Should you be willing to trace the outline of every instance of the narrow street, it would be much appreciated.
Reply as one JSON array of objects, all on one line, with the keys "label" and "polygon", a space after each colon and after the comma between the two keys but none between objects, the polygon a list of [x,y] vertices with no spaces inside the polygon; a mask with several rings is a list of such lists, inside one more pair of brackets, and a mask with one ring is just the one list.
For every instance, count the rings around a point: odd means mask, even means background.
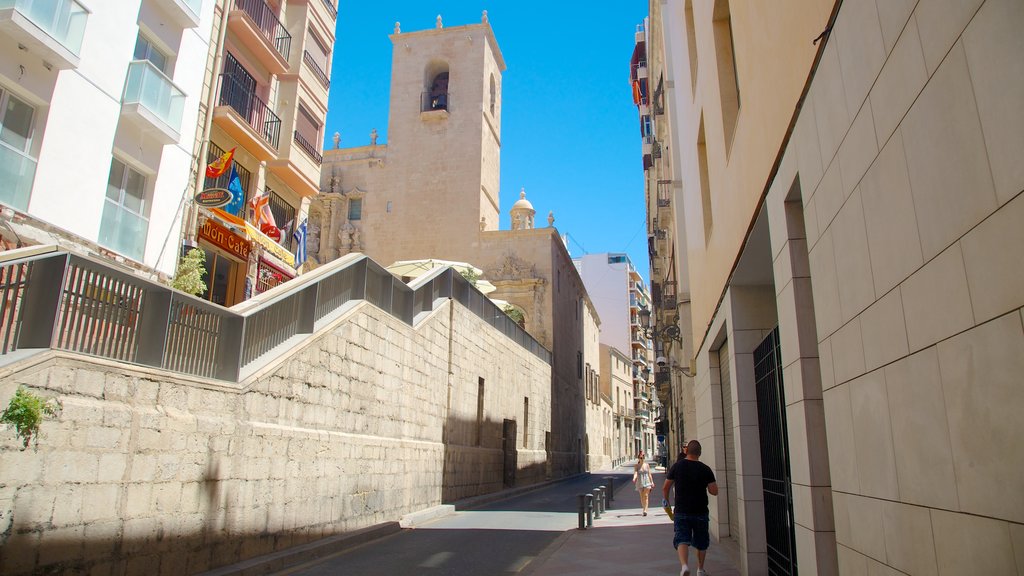
[{"label": "narrow street", "polygon": [[[671,521],[660,507],[663,472],[657,472],[648,515],[642,516],[638,495],[631,482],[632,469],[621,465],[613,471],[596,472],[445,517],[331,556],[296,565],[279,572],[275,576],[394,575],[416,575],[478,576],[516,574],[543,576],[645,574],[678,574],[679,565],[671,545],[672,533]],[[615,499],[605,514],[587,531],[577,531],[576,495],[603,484],[606,476],[614,477]],[[733,544],[713,543],[707,566],[709,573],[721,576],[736,575]]]}]

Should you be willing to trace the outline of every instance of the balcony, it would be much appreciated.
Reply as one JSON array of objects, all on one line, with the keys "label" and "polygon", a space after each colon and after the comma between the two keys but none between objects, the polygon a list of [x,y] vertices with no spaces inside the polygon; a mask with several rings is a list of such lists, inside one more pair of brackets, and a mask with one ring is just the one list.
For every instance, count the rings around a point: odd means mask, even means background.
[{"label": "balcony", "polygon": [[256,58],[272,74],[282,74],[288,71],[288,62],[292,38],[270,6],[262,0],[234,0],[234,8],[229,12],[228,27],[236,36],[253,54]]},{"label": "balcony", "polygon": [[281,120],[259,97],[236,79],[227,74],[220,74],[220,92],[217,105],[214,109],[214,121],[260,161],[268,161],[276,158],[280,138]]},{"label": "balcony", "polygon": [[322,160],[322,154],[318,151],[316,146],[298,132],[294,131],[291,145],[283,148],[278,158],[267,162],[267,168],[301,197],[310,197],[319,193],[319,171]]},{"label": "balcony", "polygon": [[638,79],[645,79],[649,77],[648,68],[646,59],[639,59],[637,65],[636,71],[637,73],[636,75]]},{"label": "balcony", "polygon": [[29,156],[8,146],[0,141],[0,182],[5,183],[0,188],[0,202],[11,207],[24,212],[27,208],[36,170],[37,161]]},{"label": "balcony", "polygon": [[165,145],[172,144],[180,140],[180,130],[185,99],[185,94],[149,61],[141,60],[130,63],[122,103],[121,116],[152,136]]},{"label": "balcony", "polygon": [[60,70],[75,68],[79,65],[79,56],[88,14],[85,8],[75,0],[0,0],[0,32],[13,38],[30,52],[41,57],[48,68],[56,68]]},{"label": "balcony", "polygon": [[162,4],[166,12],[176,24],[184,28],[193,28],[198,27],[200,20],[200,15],[203,0],[163,0]]},{"label": "balcony", "polygon": [[311,143],[296,130],[294,133],[294,142],[301,149],[317,164],[322,164],[323,157],[317,150],[315,145]]},{"label": "balcony", "polygon": [[304,51],[303,57],[303,61],[325,88],[330,89],[330,81],[327,75],[313,57],[309,51]]}]

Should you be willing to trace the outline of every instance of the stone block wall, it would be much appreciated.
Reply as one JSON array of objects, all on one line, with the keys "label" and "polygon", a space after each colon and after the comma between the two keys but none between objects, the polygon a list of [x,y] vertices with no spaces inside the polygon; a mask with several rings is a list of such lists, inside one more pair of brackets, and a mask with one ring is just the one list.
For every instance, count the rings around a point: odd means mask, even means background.
[{"label": "stone block wall", "polygon": [[543,479],[534,471],[543,460],[543,431],[550,428],[549,400],[550,367],[457,304],[444,306],[413,329],[371,305],[363,304],[255,376],[240,385],[200,379],[52,351],[8,367],[0,376],[4,402],[19,384],[61,402],[60,416],[44,423],[38,444],[23,452],[11,431],[0,434],[0,566],[2,574],[55,573],[179,574],[192,573],[386,521],[454,498],[490,492],[502,487],[502,448],[500,435],[475,448],[445,442],[445,429],[458,430],[470,403],[475,417],[477,373],[489,383],[484,405],[487,421],[517,420],[522,430],[523,397],[531,397],[528,445],[519,444],[517,485]]}]

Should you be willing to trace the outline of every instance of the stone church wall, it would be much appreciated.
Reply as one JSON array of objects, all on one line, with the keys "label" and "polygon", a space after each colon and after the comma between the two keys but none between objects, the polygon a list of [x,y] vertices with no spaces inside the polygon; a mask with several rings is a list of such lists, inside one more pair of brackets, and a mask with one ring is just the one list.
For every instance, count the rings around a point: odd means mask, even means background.
[{"label": "stone church wall", "polygon": [[[235,384],[200,379],[52,351],[8,367],[0,375],[0,397],[5,403],[19,384],[60,402],[59,416],[44,422],[38,443],[23,451],[10,430],[0,434],[0,573],[187,574],[387,521],[454,499],[501,489],[504,461],[512,460],[517,486],[544,479],[544,433],[550,429],[550,366],[456,303],[441,307],[414,329],[365,302],[245,383]],[[502,457],[502,422],[516,420],[518,431],[513,458]],[[484,403],[477,396],[480,378],[484,381]],[[524,421],[524,398],[529,398],[528,423]]]}]

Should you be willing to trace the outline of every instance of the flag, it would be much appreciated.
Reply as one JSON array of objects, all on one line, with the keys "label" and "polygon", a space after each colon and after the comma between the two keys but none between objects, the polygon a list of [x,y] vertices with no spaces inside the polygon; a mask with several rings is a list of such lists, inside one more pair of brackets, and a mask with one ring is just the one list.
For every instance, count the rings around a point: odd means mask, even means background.
[{"label": "flag", "polygon": [[308,218],[300,223],[296,228],[292,236],[296,243],[295,264],[296,268],[300,267],[306,259],[306,242],[307,224]]},{"label": "flag", "polygon": [[266,191],[254,197],[250,201],[250,205],[253,211],[254,223],[261,230],[267,226],[272,226],[276,228],[276,222],[273,214],[269,206],[269,196]]},{"label": "flag", "polygon": [[225,153],[207,166],[206,173],[207,178],[217,178],[226,173],[232,162],[234,152],[236,148],[232,148],[231,150]]},{"label": "flag", "polygon": [[228,189],[232,195],[232,200],[222,208],[226,212],[238,216],[243,216],[242,211],[245,204],[245,193],[242,187],[240,179],[234,166],[232,166],[229,180]]}]

